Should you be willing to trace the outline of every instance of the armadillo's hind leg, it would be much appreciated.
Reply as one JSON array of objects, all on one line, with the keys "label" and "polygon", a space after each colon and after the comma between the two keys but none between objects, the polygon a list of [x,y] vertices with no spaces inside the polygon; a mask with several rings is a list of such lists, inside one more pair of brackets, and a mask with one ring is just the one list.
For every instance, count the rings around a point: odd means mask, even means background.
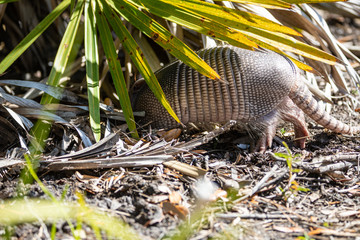
[{"label": "armadillo's hind leg", "polygon": [[281,118],[285,121],[291,122],[294,126],[295,138],[295,145],[300,148],[305,148],[305,142],[309,135],[308,128],[307,130],[304,114],[302,110],[297,107],[289,97],[287,97],[280,105],[278,109]]},{"label": "armadillo's hind leg", "polygon": [[301,148],[305,148],[305,142],[309,135],[306,125],[305,119],[303,111],[296,106],[288,96],[279,105],[278,107],[266,115],[260,118],[253,122],[249,123],[251,131],[249,132],[255,132],[259,133],[255,146],[251,151],[265,152],[268,147],[271,147],[273,139],[276,134],[276,128],[278,124],[281,119],[285,121],[291,122],[294,126],[295,138],[295,145]]}]

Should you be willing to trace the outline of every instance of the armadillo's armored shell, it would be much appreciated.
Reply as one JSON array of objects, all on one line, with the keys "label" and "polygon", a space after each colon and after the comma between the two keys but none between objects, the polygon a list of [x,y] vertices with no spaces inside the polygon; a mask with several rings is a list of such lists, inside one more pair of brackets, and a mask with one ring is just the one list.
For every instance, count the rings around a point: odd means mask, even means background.
[{"label": "armadillo's armored shell", "polygon": [[[180,61],[174,62],[156,73],[157,77],[170,104],[182,123],[219,123],[231,120],[238,120],[246,122],[256,119],[272,111],[289,93],[293,83],[296,79],[297,69],[291,61],[281,55],[261,49],[252,51],[231,47],[218,47],[202,50],[197,54],[213,67],[228,84],[216,82],[203,76]],[[145,122],[151,122],[155,128],[170,128],[179,125],[166,111],[146,86],[139,93],[135,103],[135,111],[145,111]]]}]

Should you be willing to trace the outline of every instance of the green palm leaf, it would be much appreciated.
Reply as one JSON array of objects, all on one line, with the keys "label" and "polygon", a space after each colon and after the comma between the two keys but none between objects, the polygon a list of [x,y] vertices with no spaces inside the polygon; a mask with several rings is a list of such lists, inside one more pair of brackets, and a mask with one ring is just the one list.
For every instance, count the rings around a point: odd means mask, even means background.
[{"label": "green palm leaf", "polygon": [[90,123],[94,136],[96,141],[99,141],[101,137],[100,114],[100,99],[99,76],[99,62],[97,42],[96,21],[94,17],[94,1],[86,0],[85,5],[85,47],[86,69],[86,75],[89,107]]},{"label": "green palm leaf", "polygon": [[[266,8],[270,8],[275,9],[279,8],[280,9],[286,9],[291,8],[291,4],[281,0],[266,0],[268,1],[260,0],[232,0],[231,2],[246,4],[250,4],[249,3],[260,6]],[[225,0],[214,0],[217,1],[227,1]]]},{"label": "green palm leaf", "polygon": [[[54,62],[54,64],[49,75],[48,81],[48,85],[54,86],[58,86],[58,85],[67,65],[70,54],[74,43],[84,7],[84,0],[79,0],[76,5],[70,20],[68,27],[67,27],[61,42],[57,53]],[[53,98],[49,95],[45,94],[41,100],[41,104],[47,104],[51,103]]]},{"label": "green palm leaf", "polygon": [[95,10],[97,24],[100,37],[109,66],[109,68],[115,87],[117,93],[119,97],[120,103],[127,123],[130,131],[132,132],[133,137],[139,138],[137,132],[130,100],[126,86],[125,80],[122,72],[121,67],[116,51],[112,37],[111,32],[106,19],[102,10],[99,5],[99,2],[97,2],[96,12]]},{"label": "green palm leaf", "polygon": [[168,4],[176,4],[178,8],[183,8],[194,13],[205,17],[214,21],[216,21],[224,25],[230,26],[235,29],[249,31],[253,28],[263,29],[281,33],[294,35],[301,36],[301,34],[294,30],[290,28],[280,24],[274,22],[268,19],[249,12],[242,11],[235,9],[228,8],[206,2],[202,2],[195,0],[180,1],[178,0],[162,0]]},{"label": "green palm leaf", "polygon": [[102,0],[105,14],[108,19],[110,24],[122,43],[126,50],[129,54],[133,62],[142,75],[152,91],[157,98],[167,110],[174,119],[178,122],[180,121],[171,107],[169,103],[166,99],[162,89],[154,74],[149,65],[146,59],[143,58],[143,54],[136,42],[123,24],[118,16],[106,5],[104,0]]},{"label": "green palm leaf", "polygon": [[200,58],[186,45],[179,39],[173,35],[161,25],[157,22],[145,14],[140,11],[133,5],[125,1],[121,0],[114,1],[108,0],[108,1],[117,12],[129,22],[155,41],[157,43],[165,49],[172,55],[188,64],[191,67],[195,69],[204,75],[212,79],[218,79],[221,77]]},{"label": "green palm leaf", "polygon": [[[302,42],[296,40],[288,35],[284,34],[286,27],[276,27],[276,24],[264,20],[254,15],[242,15],[237,11],[226,8],[216,7],[212,4],[200,2],[193,0],[186,2],[179,0],[158,0],[157,4],[151,4],[151,0],[129,0],[139,7],[184,26],[227,42],[233,45],[247,48],[256,47],[259,42],[266,42],[279,49],[291,51],[304,56],[330,64],[334,64],[337,60],[334,56]],[[288,30],[287,33],[298,35],[295,31]],[[245,18],[242,25],[239,19]],[[275,32],[266,29],[276,28]],[[239,44],[234,43],[235,40],[242,42]],[[254,22],[250,27],[249,21]],[[222,14],[225,10],[229,14]],[[211,34],[216,31],[218,34]],[[221,17],[217,16],[220,12]],[[171,8],[171,14],[168,14]]]},{"label": "green palm leaf", "polygon": [[[234,29],[230,28],[226,25],[217,22],[203,15],[196,13],[190,9],[183,7],[171,2],[160,0],[158,0],[156,4],[153,4],[151,0],[130,0],[139,7],[151,12],[152,13],[174,22],[187,27],[205,35],[208,36],[225,41],[232,45],[251,50],[257,46],[254,42],[250,40],[240,32]],[[204,8],[207,6],[203,6]]]},{"label": "green palm leaf", "polygon": [[[58,86],[60,79],[64,72],[74,43],[84,7],[84,3],[83,0],[79,0],[77,3],[72,15],[68,26],[64,34],[54,61],[54,64],[51,70],[48,80],[48,85],[54,86]],[[49,124],[43,122],[39,120],[33,128],[33,135],[38,143],[41,145],[48,136],[49,132]],[[42,98],[40,102],[43,105],[51,103],[55,100],[53,97],[45,93]],[[41,151],[37,144],[33,144],[34,149],[31,149],[36,152]],[[70,3],[70,1],[67,2]]]}]

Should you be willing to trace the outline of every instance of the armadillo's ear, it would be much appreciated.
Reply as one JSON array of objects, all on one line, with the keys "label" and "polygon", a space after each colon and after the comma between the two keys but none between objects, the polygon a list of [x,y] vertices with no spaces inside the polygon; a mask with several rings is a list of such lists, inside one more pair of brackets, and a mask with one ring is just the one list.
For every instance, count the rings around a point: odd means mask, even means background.
[{"label": "armadillo's ear", "polygon": [[146,83],[144,79],[142,78],[134,82],[134,84],[130,87],[129,92],[130,99],[131,101],[131,105],[134,110],[135,105],[134,105],[139,94],[141,89],[145,86],[146,86]]},{"label": "armadillo's ear", "polygon": [[136,80],[132,86],[130,87],[129,94],[131,96],[136,95],[139,91],[146,83],[144,79],[142,78],[137,80]]}]

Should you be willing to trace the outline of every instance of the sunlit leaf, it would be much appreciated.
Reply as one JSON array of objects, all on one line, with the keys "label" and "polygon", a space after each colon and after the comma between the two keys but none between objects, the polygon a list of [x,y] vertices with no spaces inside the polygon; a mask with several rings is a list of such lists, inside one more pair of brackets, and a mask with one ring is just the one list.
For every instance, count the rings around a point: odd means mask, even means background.
[{"label": "sunlit leaf", "polygon": [[193,51],[179,39],[173,35],[166,29],[160,24],[145,14],[140,11],[134,6],[122,0],[117,0],[115,3],[111,0],[107,0],[114,6],[115,10],[123,16],[126,20],[130,22],[141,31],[165,49],[171,54],[177,58],[181,60],[202,74],[212,79],[218,79],[221,77]]},{"label": "sunlit leaf", "polygon": [[211,19],[193,12],[178,5],[171,3],[167,1],[158,0],[155,5],[151,0],[130,0],[134,3],[139,7],[144,8],[152,13],[179,24],[187,27],[205,35],[228,42],[230,44],[239,47],[247,49],[252,49],[258,47],[255,43],[251,41],[239,31],[232,29],[225,25],[219,23]]},{"label": "sunlit leaf", "polygon": [[[246,4],[252,4],[260,6],[266,8],[270,8],[275,9],[273,8],[286,9],[291,8],[291,4],[284,2],[286,1],[276,0],[265,0],[267,1],[261,0],[231,0],[231,2]],[[224,0],[214,0],[217,1],[226,1]]]},{"label": "sunlit leaf", "polygon": [[[81,18],[84,7],[84,0],[79,0],[76,5],[76,6],[72,15],[68,26],[67,27],[61,42],[57,53],[55,58],[54,63],[48,78],[48,85],[54,86],[58,86],[60,79],[64,72],[67,65],[70,53],[72,49]],[[52,97],[46,94],[41,98],[41,104],[46,104],[51,103]]]},{"label": "sunlit leaf", "polygon": [[299,36],[301,36],[301,34],[294,30],[290,28],[280,24],[274,22],[268,19],[249,12],[242,11],[234,9],[224,7],[206,2],[202,2],[197,0],[189,0],[185,1],[177,0],[163,0],[164,2],[176,4],[180,7],[206,17],[212,20],[232,28],[241,30],[250,31],[253,27],[272,31],[277,32]]},{"label": "sunlit leaf", "polygon": [[258,31],[259,35],[248,32],[244,33],[252,40],[256,39],[283,50],[293,52],[297,54],[329,64],[333,65],[338,61],[336,57],[317,48],[304,43],[293,38],[289,36],[279,33],[273,33],[266,31]]},{"label": "sunlit leaf", "polygon": [[[159,0],[156,5],[152,4],[150,0],[130,0],[133,2],[146,10],[182,25],[193,29],[202,33],[204,29],[213,29],[218,33],[212,36],[218,38],[231,44],[237,46],[233,41],[238,36],[236,30],[227,28],[228,32],[220,31],[222,24],[216,25],[216,22],[208,21],[210,19],[198,13],[193,12],[190,7],[186,8],[187,4],[179,4],[178,0],[171,1],[167,0]],[[304,56],[330,64],[334,64],[337,60],[335,57],[316,48],[299,41],[285,34],[264,30],[257,28],[253,28],[245,30],[239,30],[248,38],[256,46],[254,39],[262,41],[282,50],[290,51]],[[235,38],[229,39],[229,33]],[[171,10],[172,14],[171,15],[166,13],[166,12]],[[201,9],[199,5],[197,9]],[[194,0],[190,2],[195,2]],[[209,32],[204,33],[208,34]]]},{"label": "sunlit leaf", "polygon": [[255,38],[249,37],[251,39],[255,42],[260,46],[266,49],[268,49],[278,53],[284,55],[290,59],[301,69],[305,71],[314,72],[314,69],[310,66],[309,66],[298,60],[294,58],[288,54],[277,48],[263,41],[259,40]]}]

